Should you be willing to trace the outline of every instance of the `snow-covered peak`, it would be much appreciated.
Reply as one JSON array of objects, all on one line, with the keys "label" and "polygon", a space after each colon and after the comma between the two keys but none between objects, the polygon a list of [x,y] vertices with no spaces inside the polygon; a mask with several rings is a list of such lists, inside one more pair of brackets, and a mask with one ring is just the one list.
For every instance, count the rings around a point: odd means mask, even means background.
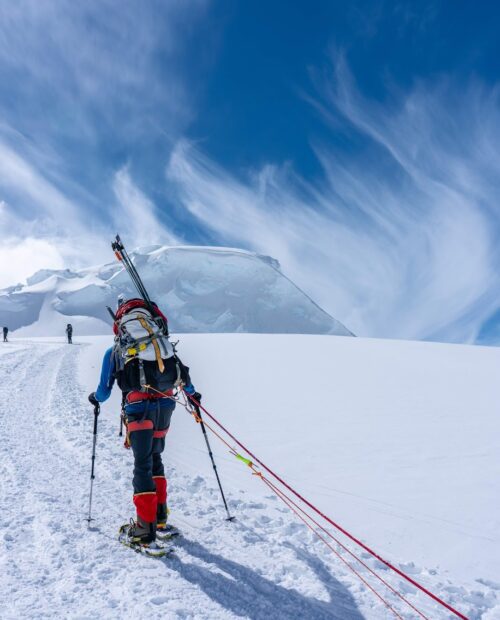
[{"label": "snow-covered peak", "polygon": [[30,286],[40,283],[55,275],[67,279],[79,277],[79,275],[69,269],[54,270],[48,269],[41,269],[27,279],[27,285]]},{"label": "snow-covered peak", "polygon": [[[167,314],[172,332],[216,332],[295,333],[352,335],[347,329],[322,309],[282,273],[278,261],[273,258],[234,248],[183,246],[150,246],[140,248],[132,253],[133,260],[151,296]],[[59,334],[66,322],[73,322],[75,330],[90,334],[109,333],[110,318],[105,306],[114,308],[119,294],[130,297],[138,296],[129,277],[118,262],[76,271],[68,270],[41,270],[29,278],[25,286],[0,291],[0,323],[8,325],[12,331],[23,327],[22,333],[28,335]]]}]

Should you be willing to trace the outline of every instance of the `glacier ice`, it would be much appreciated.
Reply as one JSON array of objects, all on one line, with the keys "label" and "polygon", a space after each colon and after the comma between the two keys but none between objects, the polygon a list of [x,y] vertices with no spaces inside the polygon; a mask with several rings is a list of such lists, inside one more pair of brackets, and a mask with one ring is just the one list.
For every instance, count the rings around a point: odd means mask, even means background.
[{"label": "glacier ice", "polygon": [[[273,258],[238,249],[228,248],[188,246],[171,247],[163,246],[149,246],[137,249],[131,255],[151,296],[168,315],[171,332],[214,333],[228,332],[325,334],[352,335],[343,325],[323,310],[281,272],[279,262]],[[57,335],[67,322],[73,322],[78,334],[78,323],[84,320],[88,330],[93,328],[95,334],[109,333],[110,318],[105,306],[114,307],[119,293],[131,297],[137,295],[128,275],[117,262],[77,271],[65,270],[41,270],[28,279],[26,285],[0,290],[0,323],[30,335]]]}]

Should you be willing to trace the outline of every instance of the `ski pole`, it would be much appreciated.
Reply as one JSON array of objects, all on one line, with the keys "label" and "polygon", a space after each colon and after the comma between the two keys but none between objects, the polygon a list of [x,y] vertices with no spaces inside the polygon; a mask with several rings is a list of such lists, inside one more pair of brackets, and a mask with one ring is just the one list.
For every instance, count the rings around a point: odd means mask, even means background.
[{"label": "ski pole", "polygon": [[120,420],[120,426],[119,437],[123,436],[123,429],[124,417],[125,399],[125,395],[123,392],[122,395],[121,411]]},{"label": "ski pole", "polygon": [[91,515],[92,504],[93,488],[93,484],[95,477],[94,471],[95,461],[96,444],[97,438],[97,424],[98,418],[100,411],[100,406],[98,402],[95,402],[94,407],[94,415],[93,438],[92,460],[91,473],[91,479],[89,501],[89,511],[87,521],[90,528],[90,523],[93,519]]},{"label": "ski pole", "polygon": [[212,464],[218,484],[220,491],[227,515],[227,521],[233,521],[235,518],[235,516],[231,516],[228,507],[219,476],[213,455],[208,438],[208,437],[199,406],[195,403],[193,403],[194,408],[196,412],[204,437]]}]

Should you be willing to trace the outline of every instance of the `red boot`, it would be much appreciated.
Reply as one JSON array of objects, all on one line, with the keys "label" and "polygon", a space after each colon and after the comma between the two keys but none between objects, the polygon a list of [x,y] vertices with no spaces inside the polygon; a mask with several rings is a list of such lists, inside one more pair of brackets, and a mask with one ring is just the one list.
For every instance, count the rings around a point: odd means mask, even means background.
[{"label": "red boot", "polygon": [[132,542],[147,544],[153,542],[156,538],[156,523],[157,501],[156,491],[135,494],[133,499],[137,512],[137,519],[133,526],[128,531],[128,536]]},{"label": "red boot", "polygon": [[157,508],[156,517],[158,530],[162,530],[166,529],[168,513],[167,504],[167,479],[163,476],[154,476],[153,478],[156,486]]}]

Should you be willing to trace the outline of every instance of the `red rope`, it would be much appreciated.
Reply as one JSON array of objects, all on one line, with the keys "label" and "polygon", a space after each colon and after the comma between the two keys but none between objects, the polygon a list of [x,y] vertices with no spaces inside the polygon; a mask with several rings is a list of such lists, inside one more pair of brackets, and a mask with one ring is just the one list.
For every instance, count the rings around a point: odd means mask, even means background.
[{"label": "red rope", "polygon": [[264,469],[305,504],[339,531],[389,568],[435,601],[450,611],[462,620],[468,620],[468,618],[422,585],[407,575],[368,546],[326,515],[320,510],[289,485],[278,475],[268,467],[243,444],[222,425],[215,417],[190,395],[188,395],[189,399],[194,403],[241,448],[245,451]]},{"label": "red rope", "polygon": [[[271,482],[261,475],[263,480],[283,501],[287,500],[299,511],[341,547],[346,552],[357,561],[375,577],[385,585],[391,592],[397,596],[425,620],[430,620],[408,600],[381,576],[377,573],[366,563],[335,537],[324,527],[320,524],[302,508]],[[314,529],[309,526],[312,531],[324,542],[324,540]],[[358,577],[360,575],[348,564],[348,565]],[[294,513],[301,518],[293,508],[289,507]],[[331,548],[331,545],[327,545]]]},{"label": "red rope", "polygon": [[[376,596],[381,599],[386,606],[398,617],[400,617],[387,601],[377,593],[349,563],[345,561],[331,545],[320,535],[310,525],[290,504],[291,504],[335,542],[352,557],[356,560],[389,589],[425,620],[430,620],[400,593],[336,538],[301,507],[259,472],[250,461],[249,465],[254,474],[260,478],[264,483],[270,487],[273,491],[297,517],[301,519],[311,531],[335,553],[349,568],[355,575],[359,577]],[[237,452],[234,449],[209,423],[205,422],[205,426],[228,448],[233,455],[237,456]],[[192,415],[198,424],[202,421],[194,409],[186,407],[187,411]]]},{"label": "red rope", "polygon": [[268,480],[261,474],[259,475],[263,481],[288,507],[327,547],[365,584],[368,589],[372,591],[395,616],[401,620],[405,619],[380,595],[360,573],[335,550],[333,546],[315,530],[297,510],[295,510],[290,499],[282,492],[278,489]]},{"label": "red rope", "polygon": [[[429,619],[408,601],[387,582],[364,562],[359,558],[307,513],[282,491],[260,473],[250,461],[249,465],[254,475],[258,476],[285,504],[298,518],[302,520],[309,529],[351,570],[397,617],[403,619],[391,606],[346,560],[320,535],[311,526],[297,511],[300,511],[309,519],[322,530],[343,549],[359,562],[371,573],[420,615],[425,620]],[[233,455],[238,456],[236,451],[209,423],[204,422],[205,426],[228,448]],[[186,407],[187,411],[192,415],[197,423],[203,421],[193,408]],[[291,506],[296,506],[296,510]]]}]

